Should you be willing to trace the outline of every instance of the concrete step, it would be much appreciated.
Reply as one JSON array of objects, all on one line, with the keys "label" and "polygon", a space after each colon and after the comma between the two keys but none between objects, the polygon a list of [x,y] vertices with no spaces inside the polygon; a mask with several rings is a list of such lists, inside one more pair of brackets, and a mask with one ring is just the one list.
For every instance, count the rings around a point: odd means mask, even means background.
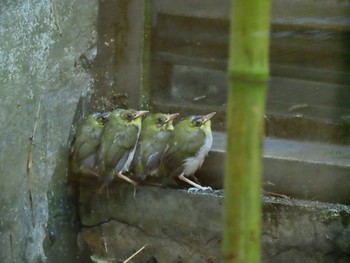
[{"label": "concrete step", "polygon": [[[350,204],[350,146],[344,146],[340,145],[294,141],[268,137],[265,139],[264,148],[264,181],[268,181],[274,184],[273,186],[266,186],[266,190],[298,198],[323,201],[338,203]],[[197,177],[203,185],[211,186],[216,189],[223,189],[223,184],[224,166],[226,142],[226,134],[214,131],[213,136],[214,140],[212,149],[208,157],[201,168],[197,173]]]}]

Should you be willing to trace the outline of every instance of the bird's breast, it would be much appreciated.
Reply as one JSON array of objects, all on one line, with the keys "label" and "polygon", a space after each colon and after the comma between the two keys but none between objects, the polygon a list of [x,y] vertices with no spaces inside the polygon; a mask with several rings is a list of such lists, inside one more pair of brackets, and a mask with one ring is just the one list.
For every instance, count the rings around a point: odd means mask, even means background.
[{"label": "bird's breast", "polygon": [[207,156],[210,149],[212,145],[213,138],[211,132],[210,134],[206,134],[206,138],[203,145],[202,146],[196,154],[195,156],[187,158],[184,163],[183,168],[184,166],[184,174],[188,176],[194,174],[202,165],[206,156]]}]

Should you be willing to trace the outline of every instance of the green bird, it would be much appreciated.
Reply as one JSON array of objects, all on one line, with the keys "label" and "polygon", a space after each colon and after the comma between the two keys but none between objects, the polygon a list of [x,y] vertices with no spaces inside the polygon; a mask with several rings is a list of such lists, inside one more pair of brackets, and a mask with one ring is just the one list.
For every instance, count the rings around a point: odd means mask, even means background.
[{"label": "green bird", "polygon": [[83,173],[81,174],[100,176],[96,171],[96,165],[98,148],[105,123],[108,121],[109,112],[105,113],[95,113],[88,116],[78,127],[72,143],[71,150],[71,162],[73,171],[77,173]]},{"label": "green bird", "polygon": [[173,121],[179,114],[177,113],[173,114],[155,113],[157,114],[150,115],[144,118],[142,122],[142,129],[140,137],[133,162],[132,167],[134,167],[134,175],[139,178],[143,180],[148,176],[157,176],[160,163],[162,157],[167,147],[169,142],[169,138],[173,129]]},{"label": "green bird", "polygon": [[189,116],[179,122],[175,127],[170,140],[170,144],[162,159],[162,172],[166,172],[169,177],[177,177],[181,180],[199,189],[205,189],[205,188],[186,177],[193,175],[202,165],[212,145],[213,138],[211,128],[211,123],[210,119],[217,113],[213,112],[203,116]]},{"label": "green bird", "polygon": [[99,170],[101,171],[102,179],[102,185],[99,192],[101,192],[103,188],[109,185],[116,175],[120,178],[136,186],[137,183],[122,173],[128,170],[133,158],[141,130],[141,117],[149,111],[138,111],[131,109],[126,110],[120,109],[116,109],[110,114],[108,123],[105,126],[101,139],[98,156],[99,162]]}]

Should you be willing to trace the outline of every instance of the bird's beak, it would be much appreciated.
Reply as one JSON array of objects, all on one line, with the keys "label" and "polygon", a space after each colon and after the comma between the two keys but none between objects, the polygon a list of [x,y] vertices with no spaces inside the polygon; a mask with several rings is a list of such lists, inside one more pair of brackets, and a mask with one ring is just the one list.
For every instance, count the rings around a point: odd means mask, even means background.
[{"label": "bird's beak", "polygon": [[133,120],[134,119],[135,119],[144,115],[148,113],[150,111],[136,111],[134,114]]},{"label": "bird's beak", "polygon": [[204,116],[203,117],[203,124],[210,120],[216,113],[217,112],[213,112],[208,114]]},{"label": "bird's beak", "polygon": [[168,114],[167,117],[165,124],[166,123],[167,123],[171,121],[176,118],[179,114],[180,113],[176,113],[172,114]]}]

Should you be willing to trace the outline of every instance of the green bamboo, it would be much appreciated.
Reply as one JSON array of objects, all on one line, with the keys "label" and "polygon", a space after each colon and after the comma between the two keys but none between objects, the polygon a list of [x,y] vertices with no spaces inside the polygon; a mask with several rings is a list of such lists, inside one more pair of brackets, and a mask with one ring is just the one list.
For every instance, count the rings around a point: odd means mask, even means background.
[{"label": "green bamboo", "polygon": [[228,69],[229,79],[227,115],[227,131],[228,135],[225,173],[224,238],[223,250],[225,263],[251,263],[260,262],[261,211],[262,143],[264,128],[265,99],[269,76],[269,41],[270,19],[270,0],[233,0],[230,32],[229,63]]}]

